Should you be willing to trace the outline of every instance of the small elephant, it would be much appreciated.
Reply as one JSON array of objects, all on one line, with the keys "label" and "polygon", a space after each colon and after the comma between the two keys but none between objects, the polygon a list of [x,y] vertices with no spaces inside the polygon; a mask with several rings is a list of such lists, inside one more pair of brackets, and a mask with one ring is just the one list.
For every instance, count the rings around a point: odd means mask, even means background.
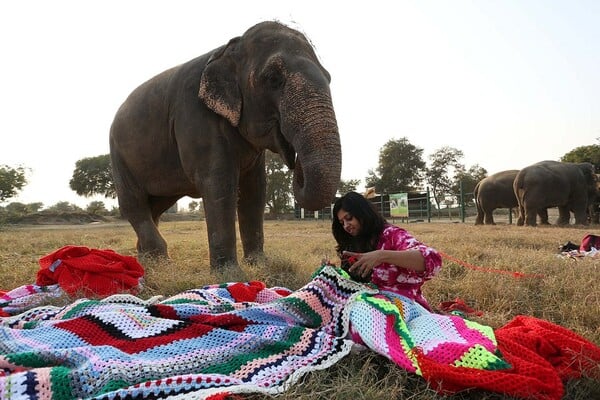
[{"label": "small elephant", "polygon": [[157,230],[160,216],[183,196],[202,197],[206,218],[211,268],[239,267],[236,248],[236,210],[244,257],[251,260],[263,254],[264,235],[263,220],[266,194],[265,149],[278,153],[294,173],[293,188],[296,201],[305,208],[313,211],[330,205],[336,194],[341,172],[341,145],[330,90],[330,74],[320,63],[311,44],[303,34],[278,22],[268,21],[257,24],[219,48],[161,73],[136,88],[118,109],[110,130],[110,152],[113,175],[121,213],[129,221],[136,233],[138,255],[168,256],[167,243]]},{"label": "small elephant", "polygon": [[524,168],[518,173],[514,181],[513,189],[519,204],[519,217],[516,225],[536,226],[536,214],[539,210],[550,207],[558,207],[559,216],[555,224],[560,225],[570,224],[570,213],[573,212],[576,224],[588,225],[587,215],[588,206],[597,196],[597,180],[594,170],[594,166],[590,163],[574,163],[551,161],[542,161]]},{"label": "small elephant", "polygon": [[[477,183],[474,189],[474,194],[477,210],[477,215],[475,225],[495,225],[493,217],[493,211],[498,208],[510,208],[509,212],[518,208],[518,202],[513,187],[513,182],[519,171],[520,170],[506,170],[491,175],[484,178]],[[544,208],[538,212],[541,224],[548,224],[548,216],[547,209]]]},{"label": "small elephant", "polygon": [[477,225],[486,224],[495,225],[493,217],[493,211],[498,208],[516,208],[518,204],[513,188],[513,182],[519,170],[506,170],[491,175],[484,178],[477,183],[474,189],[474,195],[477,208],[477,215],[475,223]]}]

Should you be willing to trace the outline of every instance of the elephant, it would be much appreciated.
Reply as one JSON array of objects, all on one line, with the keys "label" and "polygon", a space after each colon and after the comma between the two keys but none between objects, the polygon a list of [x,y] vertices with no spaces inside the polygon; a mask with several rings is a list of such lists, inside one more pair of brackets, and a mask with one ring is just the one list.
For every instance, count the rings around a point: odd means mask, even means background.
[{"label": "elephant", "polygon": [[516,225],[536,226],[535,214],[541,209],[551,207],[558,207],[559,215],[556,225],[567,225],[570,221],[570,213],[573,212],[576,225],[587,225],[588,206],[597,197],[597,178],[594,172],[594,166],[590,163],[574,163],[546,160],[528,166],[520,170],[513,183],[514,192],[519,204],[519,217]]},{"label": "elephant", "polygon": [[[474,194],[477,210],[477,215],[475,225],[495,225],[493,217],[493,211],[498,208],[509,208],[511,213],[513,209],[518,209],[518,202],[514,192],[513,185],[514,180],[520,170],[506,170],[491,175],[484,178],[477,183],[474,189]],[[544,208],[538,211],[541,224],[549,224],[547,209]]]},{"label": "elephant", "polygon": [[158,230],[159,216],[184,196],[203,199],[208,238],[211,269],[222,270],[226,265],[239,268],[236,246],[236,214],[244,258],[251,262],[264,255],[264,213],[266,197],[265,149],[278,153],[293,174],[293,192],[298,205],[309,210],[317,210],[330,205],[336,195],[341,173],[341,143],[330,90],[331,75],[320,63],[311,43],[302,33],[278,22],[264,21],[253,26],[221,47],[160,73],[134,89],[117,111],[110,129],[109,141],[112,170],[120,211],[136,232],[138,257],[169,257],[166,242]]},{"label": "elephant", "polygon": [[596,182],[597,194],[594,199],[589,202],[588,206],[588,222],[595,224],[600,224],[600,174],[596,174]]}]

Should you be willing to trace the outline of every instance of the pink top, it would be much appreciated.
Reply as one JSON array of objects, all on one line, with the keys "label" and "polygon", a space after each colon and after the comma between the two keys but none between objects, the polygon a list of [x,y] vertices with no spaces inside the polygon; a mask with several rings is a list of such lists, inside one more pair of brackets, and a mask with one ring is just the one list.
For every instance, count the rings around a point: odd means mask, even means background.
[{"label": "pink top", "polygon": [[377,249],[390,250],[397,250],[418,249],[423,255],[425,259],[425,271],[418,272],[391,264],[383,263],[374,268],[371,280],[379,289],[393,292],[415,300],[429,310],[432,310],[421,291],[421,287],[425,281],[430,279],[441,269],[442,261],[441,257],[436,250],[427,246],[420,242],[404,229],[387,223],[378,242]]}]

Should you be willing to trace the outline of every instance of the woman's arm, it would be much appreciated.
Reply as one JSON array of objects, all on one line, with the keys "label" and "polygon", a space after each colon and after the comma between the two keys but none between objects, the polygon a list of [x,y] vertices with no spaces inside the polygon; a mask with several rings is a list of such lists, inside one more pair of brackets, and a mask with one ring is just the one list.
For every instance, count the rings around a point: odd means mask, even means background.
[{"label": "woman's arm", "polygon": [[359,253],[347,251],[343,251],[343,256],[350,257],[354,257],[355,260],[349,270],[354,273],[363,277],[367,277],[372,271],[375,266],[386,263],[395,265],[421,273],[425,271],[425,258],[419,249],[408,249],[406,250],[376,250],[364,253]]}]

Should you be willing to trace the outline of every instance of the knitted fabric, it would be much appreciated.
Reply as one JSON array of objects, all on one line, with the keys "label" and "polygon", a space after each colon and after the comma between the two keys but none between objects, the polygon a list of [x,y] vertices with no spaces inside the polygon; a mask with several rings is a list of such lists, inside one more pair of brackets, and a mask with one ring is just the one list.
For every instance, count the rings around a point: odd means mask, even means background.
[{"label": "knitted fabric", "polygon": [[7,316],[17,314],[29,309],[49,302],[49,299],[61,297],[64,293],[58,284],[53,285],[43,286],[32,284],[24,285],[7,292],[3,292],[0,296],[0,316]]},{"label": "knitted fabric", "polygon": [[115,295],[102,300],[81,299],[66,307],[49,306],[32,309],[17,316],[2,318],[0,328],[0,399],[56,398],[61,399],[86,398],[110,399],[123,398],[171,398],[201,399],[220,394],[257,392],[274,394],[280,392],[307,372],[329,367],[350,352],[353,342],[346,338],[349,323],[347,303],[366,290],[365,286],[343,278],[333,268],[326,268],[313,278],[305,287],[293,292],[281,288],[269,289],[257,282],[214,285],[187,291],[159,302],[150,303],[129,295]]},{"label": "knitted fabric", "polygon": [[65,246],[39,259],[40,269],[37,274],[36,284],[41,286],[57,284],[70,296],[76,296],[82,294],[87,297],[102,297],[126,291],[136,293],[144,272],[143,268],[134,257],[121,255],[109,249],[102,250],[98,249],[91,249],[84,246]]},{"label": "knitted fabric", "polygon": [[432,314],[415,302],[394,293],[380,292],[348,279],[344,271],[325,265],[306,286],[293,292],[284,288],[267,288],[262,282],[226,283],[187,291],[163,300],[142,300],[131,295],[117,295],[101,300],[81,299],[65,307],[46,306],[29,310],[19,315],[0,319],[0,399],[58,398],[138,399],[149,398],[223,399],[231,393],[280,393],[309,371],[327,368],[348,354],[355,340],[394,361],[400,366],[423,376],[441,393],[450,393],[465,389],[480,388],[525,398],[561,399],[562,379],[575,378],[595,369],[600,361],[600,348],[571,332],[545,321],[520,316],[495,332],[491,328],[454,316]]},{"label": "knitted fabric", "polygon": [[351,334],[354,340],[385,356],[407,370],[421,375],[428,380],[434,389],[443,394],[451,394],[462,390],[475,388],[507,394],[518,398],[546,400],[560,400],[564,393],[563,380],[576,379],[585,375],[600,380],[600,347],[571,331],[550,322],[526,316],[518,316],[497,330],[454,315],[442,315],[431,313],[415,302],[391,292],[382,291],[376,295],[360,294],[350,306]]}]

